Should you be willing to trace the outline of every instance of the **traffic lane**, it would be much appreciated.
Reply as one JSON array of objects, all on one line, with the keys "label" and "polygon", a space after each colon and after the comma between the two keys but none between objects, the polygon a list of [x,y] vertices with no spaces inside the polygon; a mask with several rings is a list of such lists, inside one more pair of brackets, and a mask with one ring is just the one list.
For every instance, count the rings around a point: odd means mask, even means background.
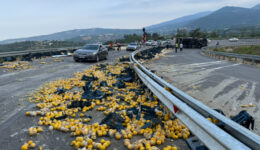
[{"label": "traffic lane", "polygon": [[[25,112],[35,107],[33,103],[28,102],[26,96],[38,88],[46,82],[56,80],[60,78],[67,78],[73,76],[73,73],[84,70],[92,65],[97,63],[75,63],[72,57],[65,57],[63,61],[39,66],[35,68],[24,70],[17,72],[6,72],[0,75],[0,115],[0,131],[1,135],[0,142],[0,149],[20,149],[20,147],[26,140],[30,139],[26,130],[33,125],[37,124],[37,119],[29,118],[25,116]],[[62,142],[71,136],[68,135],[65,139],[61,139],[57,140],[57,137],[53,135],[53,137],[48,135],[43,135],[43,137],[39,137],[45,139],[46,144],[51,145],[52,149],[60,149],[60,146],[67,145]],[[99,62],[100,63],[112,63],[115,59],[125,55],[129,55],[131,53],[124,51],[115,51],[113,52],[109,52],[108,60]],[[43,60],[48,62],[49,57]],[[57,146],[54,145],[57,143]]]},{"label": "traffic lane", "polygon": [[[9,118],[4,114],[13,114],[9,112],[11,110],[15,111],[20,109],[12,109],[18,106],[20,107],[24,106],[24,100],[26,95],[30,93],[44,83],[49,81],[56,80],[60,78],[71,77],[76,72],[85,70],[88,67],[96,63],[93,62],[75,63],[72,57],[64,57],[64,61],[60,62],[57,62],[49,64],[36,66],[36,68],[21,71],[17,72],[13,72],[2,74],[0,77],[0,89],[1,87],[0,96],[0,109],[2,110],[0,113],[0,123]],[[107,62],[110,63],[114,62],[115,58],[126,55],[129,55],[129,52],[123,51],[115,52],[110,52],[108,60],[100,62],[105,63]],[[44,61],[48,62],[53,58],[46,58]]]},{"label": "traffic lane", "polygon": [[[65,57],[57,58],[47,57],[47,58],[35,60],[31,62],[32,67],[34,68],[24,70],[16,71],[5,71],[5,69],[0,69],[0,87],[14,82],[21,82],[25,80],[27,78],[35,76],[46,73],[52,73],[57,71],[66,69],[69,70],[76,71],[87,66],[95,64],[97,62],[77,62],[79,63],[74,62],[73,58],[71,57]],[[125,55],[129,55],[131,53],[127,51],[109,51],[108,59],[98,62],[99,63],[107,62],[110,63],[114,61],[115,59]],[[58,59],[62,61],[59,62],[54,62],[54,59]],[[47,64],[40,64],[40,62],[44,62]]]},{"label": "traffic lane", "polygon": [[[255,119],[255,132],[260,135],[260,113],[259,109],[260,105],[259,101],[260,99],[260,71],[258,67],[243,64],[239,64],[227,61],[214,59],[201,55],[199,50],[184,50],[183,52],[173,53],[173,52],[166,54],[166,57],[161,57],[153,62],[145,65],[151,70],[155,70],[157,74],[173,85],[212,108],[222,109],[227,116],[238,114],[241,110],[247,110]],[[240,106],[252,103],[255,107],[249,107],[243,108]]]},{"label": "traffic lane", "polygon": [[[41,146],[45,149],[69,149],[67,150],[74,149],[71,145],[70,147],[71,142],[76,137],[71,137],[69,133],[65,133],[57,131],[50,131],[47,127],[43,127],[44,132],[31,137],[28,133],[27,129],[38,124],[39,117],[31,117],[25,116],[25,112],[36,109],[34,103],[31,103],[24,99],[23,102],[24,103],[22,108],[11,116],[0,124],[0,131],[1,135],[0,144],[0,149],[10,150],[13,149],[20,149],[21,145],[22,145],[29,140],[33,140],[36,143],[37,147]],[[164,145],[159,146],[160,149],[167,145],[174,145],[181,149],[187,149],[187,146],[184,140],[180,139],[176,140],[166,139]],[[123,149],[128,149],[124,145],[122,140],[115,140],[114,138],[106,137],[101,137],[106,140],[111,140],[111,146],[107,149],[116,149],[120,150]],[[105,117],[103,112],[93,110],[88,112],[88,115],[94,116],[89,123],[89,125],[100,121]],[[142,136],[135,136],[131,141],[135,141],[144,137]],[[111,56],[117,57],[121,56],[121,52],[116,52]],[[49,80],[54,80],[54,76],[59,74],[56,71],[53,76]],[[71,71],[68,75],[62,77],[67,77],[71,76],[73,71]],[[80,63],[72,63],[75,65],[80,65]],[[109,58],[111,62],[115,59]],[[83,70],[87,69],[85,65]],[[98,138],[97,141],[100,141],[101,138]],[[66,73],[69,69],[65,69]],[[106,63],[107,61],[101,62]],[[18,109],[17,107],[13,109]],[[74,61],[68,60],[72,62]],[[77,69],[80,71],[82,70]],[[35,86],[37,85],[32,85]]]},{"label": "traffic lane", "polygon": [[[11,109],[17,106],[22,107],[24,104],[24,100],[25,96],[45,82],[53,80],[56,80],[60,78],[69,77],[73,76],[73,73],[84,70],[91,65],[96,64],[93,62],[75,63],[72,57],[64,57],[64,61],[60,62],[53,62],[51,58],[47,58],[40,61],[50,62],[52,63],[43,65],[39,64],[34,68],[26,70],[15,72],[9,72],[11,73],[6,72],[0,76],[0,89],[1,87],[0,96],[0,109],[2,110],[0,113],[1,119],[0,123],[9,118],[4,114],[10,114],[10,109],[15,111],[20,109]],[[111,63],[117,58],[124,55],[129,55],[129,52],[123,51],[114,51],[110,53],[107,61],[100,61],[105,62]]]}]

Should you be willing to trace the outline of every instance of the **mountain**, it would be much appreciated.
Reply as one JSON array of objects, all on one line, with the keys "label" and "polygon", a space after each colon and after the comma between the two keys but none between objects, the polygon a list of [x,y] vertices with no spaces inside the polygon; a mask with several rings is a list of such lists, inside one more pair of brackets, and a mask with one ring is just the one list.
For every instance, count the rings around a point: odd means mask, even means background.
[{"label": "mountain", "polygon": [[240,28],[245,27],[260,26],[260,16],[259,18],[260,13],[260,9],[247,8],[235,7],[224,7],[206,16],[198,19],[191,22],[186,26],[189,28],[198,28],[198,27],[204,30],[212,30],[230,28]]},{"label": "mountain", "polygon": [[[260,27],[260,4],[259,4],[251,8],[231,7],[224,7],[216,11],[212,12],[208,11],[182,17],[172,20],[153,25],[146,27],[147,32],[156,32],[160,33],[167,34],[174,32],[179,28],[186,28],[187,30],[191,30],[196,28],[200,28],[203,30],[209,30],[207,31],[216,30],[220,30],[240,28],[246,28],[250,27],[251,28]],[[78,29],[60,32],[52,34],[46,35],[37,36],[25,38],[12,39],[1,41],[0,40],[0,44],[4,44],[16,42],[27,41],[33,41],[56,40],[65,40],[78,41],[91,42],[112,40],[122,38],[124,34],[134,34],[132,33],[140,34],[143,32],[139,29],[116,29],[94,28],[88,29]]]},{"label": "mountain", "polygon": [[178,28],[183,27],[188,24],[189,24],[189,22],[193,21],[200,18],[208,15],[212,13],[211,11],[206,11],[208,12],[202,12],[191,15],[186,16],[182,17],[172,20],[160,23],[161,24],[152,25],[147,27],[148,30],[155,32],[162,32],[167,31],[170,29],[168,28],[173,28],[177,29]]},{"label": "mountain", "polygon": [[260,4],[259,4],[257,6],[256,4],[253,8],[252,6],[252,9],[260,9]]},{"label": "mountain", "polygon": [[152,32],[167,33],[176,31],[179,28],[186,28],[187,30],[191,30],[196,28],[200,28],[203,30],[223,30],[229,28],[237,28],[252,27],[256,27],[260,26],[260,4],[257,5],[251,8],[231,7],[227,6],[220,9],[214,12],[203,12],[192,15],[186,16],[154,25],[150,26],[147,27],[148,31]]},{"label": "mountain", "polygon": [[88,29],[78,29],[60,32],[52,34],[46,35],[37,36],[25,38],[12,39],[1,41],[0,40],[0,44],[5,44],[17,42],[26,41],[35,41],[54,40],[63,40],[78,39],[82,38],[85,39],[89,38],[93,39],[93,37],[97,37],[98,36],[102,39],[101,37],[105,37],[107,40],[107,37],[109,37],[113,39],[115,37],[121,37],[125,34],[141,33],[141,30],[129,29],[113,29],[95,28],[92,28]]}]

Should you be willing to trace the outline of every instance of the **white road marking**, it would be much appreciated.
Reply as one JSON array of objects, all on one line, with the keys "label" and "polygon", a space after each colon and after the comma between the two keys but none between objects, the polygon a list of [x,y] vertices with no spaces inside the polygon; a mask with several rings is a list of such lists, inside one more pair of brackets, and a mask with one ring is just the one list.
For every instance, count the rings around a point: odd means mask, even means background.
[{"label": "white road marking", "polygon": [[19,133],[17,132],[14,133],[9,136],[12,137],[13,137],[17,135]]},{"label": "white road marking", "polygon": [[223,61],[212,61],[208,62],[198,63],[189,64],[185,64],[188,66],[205,66],[213,64],[217,64],[226,63]]},{"label": "white road marking", "polygon": [[214,68],[212,68],[212,70],[216,70],[228,67],[237,66],[241,64],[233,64],[231,65],[225,66]]}]

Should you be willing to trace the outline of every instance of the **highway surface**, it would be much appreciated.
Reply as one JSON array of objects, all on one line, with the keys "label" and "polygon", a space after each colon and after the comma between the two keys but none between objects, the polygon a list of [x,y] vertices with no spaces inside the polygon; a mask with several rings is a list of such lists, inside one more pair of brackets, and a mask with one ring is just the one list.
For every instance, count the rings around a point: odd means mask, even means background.
[{"label": "highway surface", "polygon": [[[146,66],[152,70],[154,70],[167,81],[183,91],[213,108],[217,108],[222,109],[227,116],[236,114],[240,111],[246,109],[255,119],[256,126],[254,131],[260,136],[260,113],[259,109],[260,91],[260,69],[254,66],[219,60],[200,55],[200,50],[184,50],[183,52],[175,54],[171,49],[164,57],[154,61],[150,61]],[[60,78],[67,78],[72,76],[74,72],[82,71],[96,63],[75,63],[71,57],[64,57],[64,61],[60,62],[53,62],[53,58],[47,58],[41,61],[48,62],[42,65],[36,62],[31,63],[37,66],[31,69],[14,72],[4,72],[0,69],[0,131],[1,135],[0,142],[0,149],[12,150],[13,149],[20,149],[21,145],[31,139],[35,141],[37,145],[41,145],[46,149],[73,149],[69,144],[73,139],[68,135],[58,132],[45,132],[36,137],[31,138],[28,134],[27,129],[32,126],[37,124],[38,118],[33,118],[24,116],[26,111],[34,109],[35,104],[28,102],[26,96],[46,82],[56,80]],[[110,52],[108,60],[100,63],[113,63],[114,59],[124,55],[129,55],[131,52],[121,51],[119,52]],[[169,141],[165,143],[173,143],[182,149],[187,149],[186,145],[183,140]],[[113,145],[119,145],[110,147],[109,149],[125,149],[123,142],[111,141]],[[105,116],[98,116],[94,110],[90,115],[97,115],[92,123],[101,121]],[[250,107],[242,108],[241,105],[248,105],[249,103],[256,107]],[[230,42],[224,41],[219,43],[227,46]],[[214,40],[210,45],[214,45]]]},{"label": "highway surface", "polygon": [[[255,128],[254,132],[260,135],[260,96],[260,69],[254,66],[236,63],[223,60],[214,59],[200,54],[200,50],[196,49],[190,50],[185,49],[183,52],[174,53],[173,50],[169,50],[167,54],[159,59],[146,64],[145,66],[152,70],[155,70],[157,74],[176,87],[193,97],[201,101],[212,108],[217,108],[223,110],[226,116],[234,115],[238,114],[242,110],[247,110],[255,119]],[[254,107],[241,108],[242,105],[247,105],[250,104],[254,105]]]},{"label": "highway surface", "polygon": [[[0,131],[1,135],[0,140],[0,150],[13,150],[20,149],[23,144],[29,140],[33,140],[36,143],[37,147],[42,146],[44,150],[75,149],[70,145],[71,141],[75,139],[75,137],[71,137],[69,133],[64,133],[56,131],[49,131],[47,127],[43,127],[44,132],[36,136],[31,137],[28,132],[28,128],[37,125],[39,118],[37,117],[29,117],[25,115],[26,111],[36,110],[35,104],[29,102],[26,96],[38,88],[46,82],[56,80],[62,78],[68,78],[73,76],[73,73],[84,70],[97,63],[75,63],[71,57],[64,57],[64,61],[58,62],[53,62],[53,58],[47,58],[40,61],[46,61],[46,64],[40,64],[36,61],[31,63],[37,67],[31,69],[13,72],[4,72],[0,70]],[[124,51],[117,52],[109,52],[108,60],[99,63],[113,63],[115,59],[125,55],[129,55],[131,52]],[[105,140],[111,140],[111,146],[107,149],[119,150],[126,149],[122,140],[118,141],[113,138],[104,137]],[[180,139],[176,140],[166,139],[165,144],[160,146],[160,147],[174,144],[180,149],[187,149],[187,146],[184,140]],[[93,117],[89,123],[94,124],[92,123],[100,122],[105,117],[104,114],[94,110],[88,111],[88,115],[93,116]],[[133,136],[133,141],[139,140],[142,136]]]},{"label": "highway surface", "polygon": [[[25,96],[38,88],[46,82],[56,80],[60,78],[65,78],[72,77],[74,72],[82,71],[86,69],[95,63],[88,62],[84,63],[75,63],[71,57],[64,57],[64,61],[60,62],[53,62],[53,58],[47,58],[43,60],[48,63],[46,64],[37,66],[34,68],[17,72],[0,72],[0,130],[1,135],[0,140],[0,150],[17,150],[26,142],[31,139],[31,140],[36,141],[36,145],[40,145],[44,147],[44,149],[58,150],[61,149],[74,149],[70,146],[70,142],[74,139],[70,135],[59,132],[51,133],[53,132],[46,132],[36,137],[30,137],[27,130],[30,126],[37,125],[38,118],[28,117],[25,116],[25,112],[29,111],[34,109],[35,105],[34,103],[30,103]],[[99,63],[110,63],[114,62],[115,58],[118,58],[124,55],[129,55],[129,52],[123,51],[118,52],[109,52],[109,56],[107,61],[102,61]],[[104,118],[99,116],[95,121],[100,121]],[[51,64],[47,64],[50,62],[52,62]]]}]

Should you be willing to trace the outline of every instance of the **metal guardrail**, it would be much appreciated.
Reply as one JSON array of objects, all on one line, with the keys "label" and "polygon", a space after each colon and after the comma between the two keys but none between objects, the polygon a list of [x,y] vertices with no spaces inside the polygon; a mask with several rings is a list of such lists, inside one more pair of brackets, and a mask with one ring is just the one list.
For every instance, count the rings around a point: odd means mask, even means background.
[{"label": "metal guardrail", "polygon": [[[227,47],[233,46],[231,47],[244,46],[259,45],[260,45],[260,39],[240,39],[239,41],[235,42],[231,42],[228,40],[213,40],[209,43],[209,47],[225,47],[229,46]],[[215,45],[218,43],[219,43],[219,45]]]},{"label": "metal guardrail", "polygon": [[[30,50],[18,51],[4,52],[0,53],[0,58],[3,57],[15,56],[19,56],[28,54],[32,53],[31,54],[33,53],[46,52],[63,51],[66,51],[74,49],[78,49],[82,47],[64,47],[62,48],[56,48],[42,49]],[[121,44],[121,48],[123,46],[126,46],[126,44]],[[107,47],[110,45],[103,45]],[[114,47],[116,48],[115,44]]]},{"label": "metal guardrail", "polygon": [[19,56],[28,54],[32,53],[30,54],[34,53],[45,52],[62,51],[66,51],[74,49],[77,49],[81,47],[65,47],[63,48],[58,48],[44,49],[28,50],[23,51],[19,51],[5,52],[0,53],[0,58],[2,57],[15,56]]},{"label": "metal guardrail", "polygon": [[243,60],[252,60],[250,61],[254,62],[257,61],[255,60],[260,61],[260,56],[256,55],[240,54],[230,53],[222,52],[214,51],[206,50],[208,49],[204,47],[203,49],[202,47],[202,52],[209,55],[214,55],[227,57],[232,58],[239,58]]},{"label": "metal guardrail", "polygon": [[[241,149],[259,149],[260,145],[260,137],[228,118],[224,116],[200,102],[181,91],[168,83],[147,69],[138,62],[135,58],[135,54],[148,49],[142,49],[132,53],[130,59],[133,64],[133,67],[136,72],[145,85],[162,101],[166,107],[190,129],[192,133],[198,137],[208,148],[217,150],[222,149],[232,149],[236,150]],[[221,121],[225,124],[225,131],[220,128],[206,119],[206,117],[213,117]],[[180,110],[176,112],[174,109],[174,106]],[[171,92],[164,89],[167,88],[171,90]]]}]

